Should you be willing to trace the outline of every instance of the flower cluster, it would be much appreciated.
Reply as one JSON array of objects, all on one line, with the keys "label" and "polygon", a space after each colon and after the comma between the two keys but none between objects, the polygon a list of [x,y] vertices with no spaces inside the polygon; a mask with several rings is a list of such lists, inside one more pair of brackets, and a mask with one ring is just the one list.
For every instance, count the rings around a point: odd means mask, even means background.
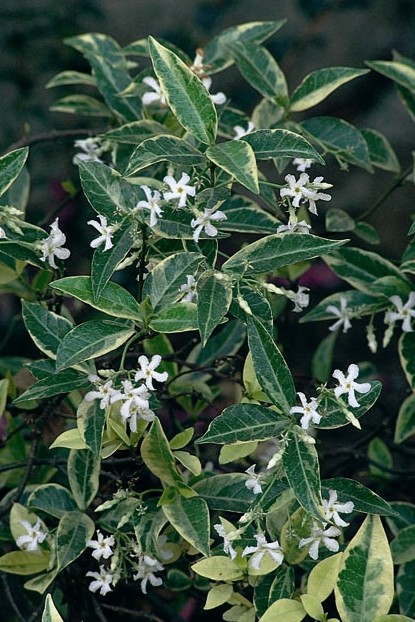
[{"label": "flower cluster", "polygon": [[146,355],[141,355],[138,359],[138,364],[140,367],[137,371],[133,372],[134,384],[130,378],[121,381],[121,388],[114,387],[114,380],[110,379],[105,382],[98,376],[92,374],[89,378],[95,385],[95,389],[87,392],[84,399],[88,402],[96,399],[100,399],[100,408],[105,409],[113,404],[117,402],[122,402],[120,409],[120,414],[123,420],[128,423],[131,432],[136,432],[138,420],[150,421],[154,420],[155,414],[150,408],[149,403],[150,394],[149,391],[154,391],[153,379],[158,382],[163,382],[167,380],[168,376],[167,372],[157,372],[156,369],[161,363],[161,356],[155,355],[149,360]]},{"label": "flower cluster", "polygon": [[317,216],[316,200],[331,201],[331,195],[318,191],[320,190],[324,190],[332,187],[332,184],[324,183],[323,181],[323,177],[316,177],[311,183],[308,173],[301,173],[301,174],[297,181],[294,175],[289,174],[285,177],[288,187],[281,188],[280,193],[280,197],[292,197],[292,206],[297,208],[308,203],[308,210]]},{"label": "flower cluster", "polygon": [[[110,573],[104,565],[99,565],[99,572],[88,571],[85,575],[94,579],[89,586],[89,590],[93,592],[98,592],[103,596],[112,590],[111,586],[114,581],[114,574]],[[86,546],[93,549],[92,555],[98,562],[102,558],[107,561],[114,553],[112,549],[115,543],[114,535],[104,537],[103,534],[97,529],[97,539],[88,541]]]}]

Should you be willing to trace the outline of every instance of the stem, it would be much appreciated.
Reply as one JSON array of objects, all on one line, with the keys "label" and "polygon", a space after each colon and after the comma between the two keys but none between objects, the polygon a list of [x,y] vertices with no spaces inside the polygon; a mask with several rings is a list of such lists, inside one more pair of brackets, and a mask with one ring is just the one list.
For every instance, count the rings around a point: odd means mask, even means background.
[{"label": "stem", "polygon": [[365,219],[370,215],[374,213],[377,209],[390,195],[394,190],[403,185],[405,178],[413,171],[413,166],[411,165],[395,178],[391,183],[372,205],[355,220],[357,221],[361,221]]},{"label": "stem", "polygon": [[133,342],[138,339],[143,335],[145,334],[145,331],[141,331],[138,333],[133,335],[126,343],[123,350],[119,367],[119,371],[125,370],[124,369],[125,361],[127,354],[128,350]]},{"label": "stem", "polygon": [[145,225],[143,225],[142,230],[142,247],[141,247],[139,264],[138,273],[138,294],[137,296],[139,304],[142,302],[142,295],[144,283],[145,266],[146,262],[147,244],[147,230]]},{"label": "stem", "polygon": [[23,138],[8,147],[5,153],[23,147],[45,142],[53,141],[59,139],[74,136],[83,136],[81,135],[93,136],[105,132],[106,130],[77,129],[60,130],[52,130],[48,132],[38,134],[28,137]]}]

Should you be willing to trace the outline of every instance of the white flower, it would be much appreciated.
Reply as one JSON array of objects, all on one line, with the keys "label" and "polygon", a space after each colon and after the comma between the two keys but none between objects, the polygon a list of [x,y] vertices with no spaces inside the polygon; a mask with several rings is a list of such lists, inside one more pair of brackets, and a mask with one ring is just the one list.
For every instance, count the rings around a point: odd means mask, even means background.
[{"label": "white flower", "polygon": [[278,540],[267,544],[264,534],[255,534],[255,538],[258,546],[249,546],[245,547],[242,553],[242,556],[253,554],[252,558],[250,558],[250,563],[254,569],[258,570],[263,557],[267,554],[279,565],[283,562],[284,556],[283,550],[280,546]]},{"label": "white flower", "polygon": [[95,592],[99,590],[100,594],[104,596],[109,592],[112,591],[111,586],[113,579],[113,575],[107,572],[106,568],[103,566],[99,566],[99,572],[87,572],[85,576],[94,578],[95,580],[90,583],[89,588],[90,592]]},{"label": "white flower", "polygon": [[332,376],[338,380],[339,384],[334,390],[335,396],[337,398],[346,393],[347,395],[348,403],[351,407],[356,408],[360,406],[356,399],[355,395],[355,391],[364,394],[370,391],[371,387],[370,383],[356,383],[355,381],[359,374],[359,367],[355,364],[351,364],[348,368],[346,377],[343,372],[337,369],[333,372]]},{"label": "white flower", "polygon": [[150,188],[146,185],[142,185],[141,187],[145,194],[148,201],[143,200],[139,201],[136,206],[136,209],[148,209],[150,212],[150,227],[156,226],[158,218],[162,217],[163,212],[159,205],[161,198],[160,192],[156,191],[152,192]]},{"label": "white flower", "polygon": [[102,154],[102,147],[98,144],[94,138],[88,138],[84,140],[77,140],[74,142],[74,146],[82,150],[82,151],[75,154],[73,158],[73,163],[76,164],[80,161],[93,161],[103,163],[99,156]]},{"label": "white flower", "polygon": [[295,158],[293,161],[293,165],[296,166],[298,172],[305,172],[306,170],[307,169],[311,167],[314,162],[314,160],[313,159],[301,158]]},{"label": "white flower", "polygon": [[142,102],[144,106],[148,106],[154,103],[158,103],[162,106],[167,106],[167,101],[165,96],[158,81],[150,76],[144,78],[142,82],[150,87],[154,92],[146,92],[142,97]]},{"label": "white flower", "polygon": [[[96,383],[96,390],[94,390],[87,392],[84,398],[88,403],[96,399],[100,399],[100,408],[105,409],[114,400],[115,396],[121,395],[120,391],[113,388],[113,380],[109,380],[103,384]],[[89,377],[90,380],[94,382],[98,379],[95,376],[93,380]],[[120,397],[117,399],[121,399]]]},{"label": "white flower", "polygon": [[42,252],[41,261],[45,261],[47,260],[52,268],[57,269],[57,266],[55,262],[55,255],[58,259],[65,260],[70,256],[70,252],[68,249],[62,248],[66,241],[66,235],[59,229],[58,222],[58,218],[56,218],[54,222],[50,225],[51,231],[49,236],[38,244],[39,248]]},{"label": "white flower", "polygon": [[179,291],[185,294],[181,300],[183,302],[193,302],[197,298],[196,285],[196,280],[193,275],[186,275],[187,282],[179,287]]},{"label": "white flower", "polygon": [[325,524],[314,522],[310,537],[302,538],[299,543],[299,547],[309,546],[308,554],[313,560],[317,560],[318,558],[319,547],[322,542],[329,551],[336,552],[339,550],[339,543],[334,538],[340,535],[340,531],[337,527],[331,526],[327,529],[325,529]]},{"label": "white flower", "polygon": [[151,390],[155,390],[152,383],[153,379],[159,382],[164,382],[168,379],[168,374],[166,371],[161,373],[154,370],[160,365],[161,361],[161,355],[156,355],[152,356],[151,361],[144,355],[142,355],[138,358],[138,362],[141,368],[135,375],[135,381],[144,380],[147,387]]},{"label": "white flower", "polygon": [[339,503],[337,500],[337,491],[330,489],[329,492],[329,499],[327,500],[323,499],[322,501],[325,515],[329,521],[333,521],[337,526],[345,527],[350,525],[340,517],[338,513],[351,513],[354,508],[353,502],[349,501],[345,503]]},{"label": "white flower", "polygon": [[291,295],[289,297],[294,303],[294,307],[293,312],[301,312],[308,307],[310,300],[309,292],[309,288],[299,285],[297,293],[290,292]]},{"label": "white flower", "polygon": [[390,297],[389,299],[396,307],[397,311],[388,311],[385,316],[385,321],[390,324],[393,324],[397,321],[402,320],[402,328],[403,332],[414,332],[411,323],[412,318],[415,317],[415,309],[413,308],[415,305],[415,292],[411,292],[406,303],[404,305],[400,296],[396,295]]},{"label": "white flower", "polygon": [[191,223],[191,227],[196,229],[193,233],[193,238],[195,242],[198,242],[203,229],[204,233],[210,237],[214,237],[217,235],[218,231],[215,226],[212,225],[212,221],[216,222],[219,221],[226,220],[227,216],[221,211],[214,211],[214,208],[206,208],[203,213],[198,217],[196,219],[192,219]]},{"label": "white flower", "polygon": [[318,402],[316,398],[311,398],[309,402],[308,402],[304,393],[298,391],[297,395],[298,395],[303,406],[295,406],[290,409],[290,414],[303,414],[300,420],[300,425],[304,430],[308,430],[311,421],[316,424],[320,423],[321,417],[317,410],[318,406]]},{"label": "white flower", "polygon": [[237,140],[250,133],[255,129],[255,124],[251,121],[249,121],[248,124],[247,128],[245,128],[239,125],[234,126],[233,129],[235,133],[234,141],[235,140]]},{"label": "white flower", "polygon": [[254,464],[244,471],[251,477],[245,481],[245,485],[248,489],[252,491],[252,493],[256,495],[262,493],[262,488],[260,483],[261,475],[255,473],[256,464]]},{"label": "white flower", "polygon": [[232,545],[233,541],[240,538],[239,530],[235,530],[228,533],[226,531],[222,524],[215,524],[214,528],[218,535],[224,539],[223,548],[224,552],[230,556],[233,561],[237,554],[235,550]]},{"label": "white flower", "polygon": [[93,240],[90,244],[91,248],[96,248],[100,245],[104,243],[104,252],[108,250],[113,247],[112,241],[112,237],[115,230],[115,226],[108,226],[106,217],[99,214],[98,215],[99,222],[95,220],[90,220],[86,222],[95,228],[100,234],[100,236]]},{"label": "white flower", "polygon": [[97,540],[89,540],[87,543],[87,547],[93,548],[92,556],[98,561],[102,558],[107,559],[113,555],[113,551],[111,547],[115,544],[114,536],[113,535],[105,537],[103,535],[98,529],[97,532]]},{"label": "white flower", "polygon": [[[221,105],[225,103],[227,98],[225,94],[223,92],[219,92],[215,94],[210,94],[210,97],[213,103],[217,105]],[[210,77],[206,77],[202,79],[203,84],[209,93],[212,84],[212,80]]]},{"label": "white flower", "polygon": [[7,237],[6,234],[5,230],[0,225],[0,239],[3,239]]},{"label": "white flower", "polygon": [[166,201],[169,201],[175,199],[179,199],[178,206],[183,208],[186,204],[187,196],[191,196],[194,197],[196,193],[196,188],[187,184],[190,178],[186,173],[182,173],[182,175],[179,181],[177,181],[170,175],[165,176],[163,180],[169,187],[171,191],[164,192],[163,196]]},{"label": "white flower", "polygon": [[310,182],[308,174],[302,172],[298,180],[295,179],[294,175],[288,175],[284,178],[289,187],[284,187],[280,189],[280,197],[288,196],[293,198],[292,204],[294,208],[299,208],[301,204],[309,203],[308,208],[311,213],[317,214],[316,203],[317,200],[330,201],[332,197],[328,194],[318,192],[319,189],[325,189],[333,186],[331,184],[323,183],[323,177],[316,177],[313,182]]},{"label": "white flower", "polygon": [[43,532],[41,528],[41,522],[39,518],[37,518],[35,525],[31,525],[30,521],[24,520],[18,522],[26,529],[27,533],[17,538],[16,543],[18,547],[24,550],[30,551],[34,551],[38,550],[38,544],[44,543],[42,542],[47,538],[47,533]]},{"label": "white flower", "polygon": [[164,570],[164,566],[156,559],[148,555],[144,555],[139,557],[137,569],[137,573],[133,575],[133,579],[136,580],[141,579],[141,589],[144,594],[148,593],[147,592],[147,582],[149,581],[152,586],[158,586],[162,585],[162,580],[160,577],[156,577],[154,573]]},{"label": "white flower", "polygon": [[290,218],[286,225],[282,224],[277,227],[277,233],[301,233],[306,234],[310,232],[311,226],[307,222],[303,220],[298,222],[297,218]]},{"label": "white flower", "polygon": [[353,309],[347,307],[347,300],[344,296],[340,296],[340,308],[333,305],[329,305],[326,307],[326,311],[333,314],[339,318],[334,324],[329,327],[329,331],[338,331],[343,325],[343,333],[345,333],[351,328],[351,324],[350,317]]}]

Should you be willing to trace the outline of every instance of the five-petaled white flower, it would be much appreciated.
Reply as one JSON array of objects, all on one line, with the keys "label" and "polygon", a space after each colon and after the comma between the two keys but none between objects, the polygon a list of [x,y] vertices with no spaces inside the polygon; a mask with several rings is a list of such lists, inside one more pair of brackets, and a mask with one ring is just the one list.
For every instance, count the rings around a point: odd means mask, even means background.
[{"label": "five-petaled white flower", "polygon": [[297,392],[298,395],[303,406],[295,406],[290,408],[290,413],[295,414],[301,414],[303,415],[300,420],[300,425],[304,430],[308,430],[310,422],[317,424],[321,421],[321,416],[317,410],[318,406],[318,402],[316,398],[311,398],[310,401],[307,401],[305,394],[301,392]]},{"label": "five-petaled white flower", "polygon": [[109,573],[105,567],[102,564],[99,568],[99,573],[90,571],[86,573],[86,577],[91,577],[95,580],[89,584],[89,590],[92,592],[97,592],[99,589],[99,593],[104,597],[108,592],[112,591],[111,586],[113,579],[113,575]]},{"label": "five-petaled white flower", "polygon": [[26,529],[27,533],[18,537],[16,541],[17,546],[22,549],[29,551],[34,551],[38,550],[38,545],[42,543],[46,539],[47,535],[41,528],[41,522],[38,517],[34,526],[28,520],[22,520],[18,522]]},{"label": "five-petaled white flower", "polygon": [[265,534],[255,534],[255,538],[258,546],[249,546],[245,547],[242,553],[242,556],[253,554],[249,561],[253,568],[258,570],[263,557],[267,553],[279,566],[283,562],[284,554],[282,549],[277,540],[268,544],[264,535]]},{"label": "five-petaled white flower", "polygon": [[99,214],[98,215],[99,222],[96,220],[91,220],[87,221],[87,224],[91,225],[97,230],[100,235],[92,241],[91,241],[90,245],[92,248],[96,248],[102,244],[104,244],[104,248],[103,252],[107,251],[113,247],[112,238],[116,227],[107,224],[107,218]]},{"label": "five-petaled white flower", "polygon": [[174,199],[178,199],[178,207],[185,207],[188,195],[194,197],[196,193],[196,187],[188,185],[190,178],[186,173],[182,173],[182,175],[179,181],[177,181],[170,175],[165,176],[163,179],[164,183],[165,183],[169,186],[170,190],[163,193],[163,196],[166,201],[169,201]]},{"label": "five-petaled white flower", "polygon": [[89,540],[87,543],[87,547],[93,548],[92,556],[98,561],[102,558],[107,559],[113,555],[113,551],[111,547],[115,545],[115,540],[113,535],[105,537],[103,535],[98,529],[97,532],[97,540]]},{"label": "five-petaled white flower", "polygon": [[[225,94],[223,92],[219,92],[215,94],[210,94],[210,97],[213,103],[217,105],[221,105],[225,103],[227,98]],[[208,77],[204,77],[206,78],[202,78],[203,85],[204,85],[208,92],[209,92],[212,84],[212,78]]]},{"label": "five-petaled white flower", "polygon": [[153,379],[159,382],[163,382],[167,380],[169,374],[165,371],[161,373],[154,370],[160,365],[162,359],[160,355],[153,355],[150,362],[146,355],[141,355],[138,359],[138,363],[141,369],[135,373],[135,381],[144,380],[144,381],[149,390],[155,390],[153,384]]},{"label": "five-petaled white flower", "polygon": [[310,301],[309,288],[304,286],[299,285],[296,293],[292,292],[290,298],[294,303],[294,307],[293,312],[301,312],[308,307]]},{"label": "five-petaled white flower", "polygon": [[349,501],[345,503],[339,503],[337,500],[337,491],[330,489],[329,492],[329,499],[327,500],[323,499],[322,501],[325,515],[329,521],[333,521],[336,525],[341,527],[345,527],[349,525],[349,523],[343,520],[339,515],[339,513],[351,513],[354,508],[353,502]]},{"label": "five-petaled white flower", "polygon": [[[116,396],[121,395],[121,392],[113,387],[113,381],[109,380],[103,384],[99,382],[99,378],[96,376],[90,376],[89,379],[96,384],[96,390],[93,390],[86,393],[84,398],[88,403],[96,399],[100,399],[100,409],[104,410],[108,406],[109,406]],[[121,400],[121,397],[117,398]]]},{"label": "five-petaled white flower", "polygon": [[181,300],[183,302],[193,302],[197,298],[196,285],[196,278],[192,275],[186,275],[187,282],[180,286],[179,291],[185,294]]},{"label": "five-petaled white flower", "polygon": [[277,233],[301,233],[306,234],[310,232],[311,226],[307,222],[303,220],[299,222],[296,217],[291,219],[291,216],[287,224],[282,224],[277,227]]},{"label": "five-petaled white flower", "polygon": [[154,103],[158,103],[162,106],[167,106],[167,101],[165,96],[158,81],[150,76],[146,76],[142,82],[151,88],[153,92],[150,91],[145,93],[142,97],[142,102],[144,106],[148,106]]},{"label": "five-petaled white flower", "polygon": [[76,164],[80,161],[93,161],[103,163],[99,156],[101,155],[103,149],[96,141],[96,139],[92,138],[88,138],[84,140],[80,139],[75,141],[74,144],[75,147],[81,149],[82,151],[76,153],[73,158],[73,163]]},{"label": "five-petaled white flower", "polygon": [[341,531],[337,527],[331,526],[327,529],[325,529],[326,525],[325,523],[314,522],[310,536],[306,538],[302,538],[299,543],[299,547],[307,546],[309,547],[308,552],[309,556],[314,560],[318,560],[319,547],[322,542],[327,549],[333,552],[337,552],[339,549],[339,544],[335,538],[340,535]]},{"label": "five-petaled white flower", "polygon": [[317,191],[320,189],[324,189],[332,187],[332,184],[323,183],[323,177],[317,177],[311,183],[308,174],[302,172],[298,180],[292,175],[290,174],[285,177],[288,187],[284,187],[280,189],[280,196],[283,197],[287,196],[293,198],[292,204],[294,208],[299,208],[301,204],[305,204],[308,203],[308,210],[315,215],[317,214],[316,204],[316,200],[331,201],[331,195]]},{"label": "five-petaled white flower", "polygon": [[147,200],[142,200],[137,203],[136,209],[148,209],[150,212],[150,227],[156,226],[158,219],[162,217],[163,212],[159,204],[161,197],[161,193],[155,190],[152,194],[151,189],[145,185],[140,186],[144,192],[146,196]]},{"label": "five-petaled white flower", "polygon": [[191,220],[191,227],[195,229],[193,233],[193,238],[195,242],[198,242],[203,229],[203,232],[210,237],[214,237],[217,235],[218,231],[212,223],[212,221],[216,222],[226,220],[227,216],[221,210],[214,211],[214,208],[206,208],[202,214],[196,218]]},{"label": "five-petaled white flower", "polygon": [[370,391],[371,387],[370,383],[359,383],[355,382],[359,374],[359,367],[355,364],[349,364],[347,371],[347,376],[341,371],[337,369],[333,372],[332,376],[338,380],[339,384],[334,390],[336,398],[339,398],[342,394],[347,394],[348,404],[353,408],[359,407],[359,404],[356,399],[355,395],[355,391],[359,393],[364,394]]},{"label": "five-petaled white flower", "polygon": [[145,595],[147,592],[147,582],[149,581],[151,585],[155,587],[162,585],[162,579],[153,573],[164,570],[164,566],[156,559],[146,554],[139,557],[137,568],[137,573],[133,575],[133,579],[136,580],[141,579],[141,590]]},{"label": "five-petaled white flower", "polygon": [[333,325],[329,326],[329,330],[333,332],[339,330],[343,325],[343,333],[345,333],[352,327],[350,319],[352,313],[352,309],[347,306],[347,300],[344,296],[340,296],[339,302],[341,303],[339,308],[334,305],[328,305],[326,308],[326,312],[334,314],[338,318]]},{"label": "five-petaled white flower", "polygon": [[314,160],[313,159],[303,158],[296,158],[294,159],[293,160],[293,165],[296,166],[297,171],[301,172],[305,172],[307,169],[311,167],[314,162]]},{"label": "five-petaled white flower", "polygon": [[255,130],[255,125],[252,121],[249,121],[246,129],[242,125],[237,125],[233,127],[235,134],[234,140],[237,140],[250,133],[254,130]]},{"label": "five-petaled white flower", "polygon": [[55,262],[55,256],[59,259],[63,260],[67,259],[70,255],[69,249],[62,248],[66,241],[66,236],[59,228],[57,217],[51,225],[50,224],[51,231],[50,235],[45,239],[38,243],[39,248],[42,252],[41,261],[45,261],[47,260],[52,268],[57,269],[57,266]]},{"label": "five-petaled white flower", "polygon": [[397,311],[388,311],[385,316],[386,323],[393,324],[397,321],[402,320],[402,328],[403,332],[413,332],[413,329],[411,325],[411,321],[415,316],[415,292],[411,292],[406,303],[404,305],[400,296],[396,295],[390,297],[389,299],[396,307]]},{"label": "five-petaled white flower", "polygon": [[233,560],[237,554],[235,550],[232,545],[232,542],[240,538],[240,534],[239,530],[231,531],[227,533],[223,525],[221,524],[215,524],[214,528],[218,535],[224,539],[223,548],[224,552],[227,553]]},{"label": "five-petaled white flower", "polygon": [[261,475],[255,473],[256,464],[252,464],[245,472],[251,477],[245,481],[245,485],[248,489],[252,491],[252,493],[256,495],[262,493],[262,489],[260,481]]}]

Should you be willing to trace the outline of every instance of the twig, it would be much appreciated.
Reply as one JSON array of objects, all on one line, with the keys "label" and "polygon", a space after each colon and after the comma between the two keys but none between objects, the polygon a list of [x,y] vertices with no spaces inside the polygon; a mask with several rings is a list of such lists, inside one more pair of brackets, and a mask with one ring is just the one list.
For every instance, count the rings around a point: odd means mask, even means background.
[{"label": "twig", "polygon": [[8,583],[6,575],[3,574],[1,578],[2,578],[3,585],[4,587],[4,591],[11,606],[14,612],[20,621],[21,622],[27,622],[26,618],[22,615],[14,599]]},{"label": "twig", "polygon": [[81,128],[77,129],[58,130],[52,130],[48,132],[38,134],[22,138],[9,146],[5,153],[22,147],[29,146],[45,142],[53,141],[67,137],[84,135],[93,136],[103,133],[106,130],[97,130]]},{"label": "twig", "polygon": [[115,612],[120,613],[139,618],[137,619],[147,620],[151,622],[165,622],[160,618],[154,614],[143,612],[139,612],[125,608],[125,607],[111,605],[104,603],[102,603],[101,607]]}]

